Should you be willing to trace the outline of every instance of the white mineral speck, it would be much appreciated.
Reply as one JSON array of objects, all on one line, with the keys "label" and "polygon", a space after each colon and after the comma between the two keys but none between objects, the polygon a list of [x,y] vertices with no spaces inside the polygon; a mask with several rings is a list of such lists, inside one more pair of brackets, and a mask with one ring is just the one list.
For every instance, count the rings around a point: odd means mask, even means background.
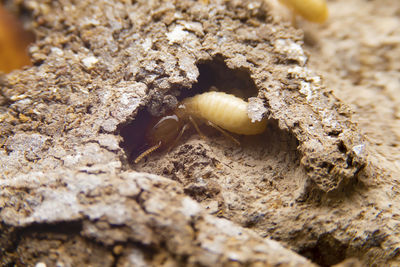
[{"label": "white mineral speck", "polygon": [[195,81],[199,75],[199,71],[195,63],[195,59],[192,57],[188,55],[182,56],[184,55],[182,55],[179,60],[179,67],[186,72],[186,76],[191,80]]},{"label": "white mineral speck", "polygon": [[365,149],[365,144],[360,144],[362,145],[357,145],[352,148],[352,151],[358,156],[359,156],[364,153]]},{"label": "white mineral speck", "polygon": [[95,64],[99,62],[99,59],[94,56],[91,56],[87,57],[83,59],[82,60],[83,65],[88,69],[92,69],[93,68]]},{"label": "white mineral speck", "polygon": [[132,266],[143,267],[148,266],[148,265],[145,260],[145,258],[143,254],[140,250],[132,249],[129,254],[128,257],[128,261],[129,259],[130,264],[132,264]]},{"label": "white mineral speck", "polygon": [[100,21],[93,18],[83,18],[82,26],[96,26],[100,25]]},{"label": "white mineral speck", "polygon": [[306,63],[307,59],[307,58],[301,46],[293,41],[294,40],[286,39],[277,39],[275,42],[274,46],[278,53],[282,53],[286,55],[289,59],[295,60],[302,66]]},{"label": "white mineral speck", "polygon": [[113,135],[104,135],[106,134],[98,136],[98,140],[100,145],[107,148],[107,149],[114,150],[118,150],[119,148],[119,143],[117,138]]},{"label": "white mineral speck", "polygon": [[185,31],[183,26],[181,25],[177,25],[173,30],[166,34],[169,41],[169,44],[173,44],[174,43],[179,42],[185,39],[189,33],[186,31]]},{"label": "white mineral speck", "polygon": [[142,44],[142,46],[145,51],[149,51],[151,48],[153,44],[153,42],[151,38],[146,38]]},{"label": "white mineral speck", "polygon": [[47,265],[43,262],[39,262],[35,264],[35,267],[47,267]]},{"label": "white mineral speck", "polygon": [[300,93],[301,93],[306,96],[307,101],[310,101],[312,98],[313,92],[312,92],[310,83],[301,81],[300,88]]},{"label": "white mineral speck", "polygon": [[288,69],[288,73],[292,75],[296,78],[304,78],[306,77],[307,69],[305,68],[303,68],[299,66],[295,66],[295,67]]},{"label": "white mineral speck", "polygon": [[207,222],[212,224],[219,229],[222,233],[231,237],[236,237],[234,238],[240,239],[241,236],[243,240],[247,238],[249,238],[243,235],[242,234],[243,229],[230,221],[223,219],[215,218],[211,216],[207,216],[206,218]]},{"label": "white mineral speck", "polygon": [[112,132],[116,130],[117,128],[118,121],[116,119],[112,118],[106,120],[102,123],[101,127],[102,127],[104,131],[108,132]]},{"label": "white mineral speck", "polygon": [[249,3],[251,4],[248,4],[248,9],[252,10],[253,9],[257,6],[253,3]]},{"label": "white mineral speck", "polygon": [[31,53],[32,54],[39,51],[39,47],[37,46],[32,46],[28,48],[30,54]]},{"label": "white mineral speck", "polygon": [[190,197],[185,197],[182,201],[182,205],[183,209],[182,211],[185,216],[190,217],[196,216],[201,210],[201,208],[199,204],[195,201],[189,198]]},{"label": "white mineral speck", "polygon": [[258,98],[254,97],[248,99],[248,103],[247,110],[248,115],[252,122],[259,121],[261,121],[263,118],[267,111],[262,100]]},{"label": "white mineral speck", "polygon": [[186,22],[181,24],[186,30],[191,31],[197,34],[202,36],[204,35],[203,26],[201,23],[197,22]]},{"label": "white mineral speck", "polygon": [[59,48],[57,47],[51,47],[51,53],[53,53],[58,56],[60,56],[60,57],[64,55],[63,51]]}]

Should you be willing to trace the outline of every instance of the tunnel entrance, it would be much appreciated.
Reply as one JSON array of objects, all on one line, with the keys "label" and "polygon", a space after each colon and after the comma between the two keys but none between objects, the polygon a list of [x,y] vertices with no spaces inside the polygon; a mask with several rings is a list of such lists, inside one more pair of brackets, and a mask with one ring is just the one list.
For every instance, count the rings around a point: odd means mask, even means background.
[{"label": "tunnel entrance", "polygon": [[221,56],[217,56],[217,57],[210,61],[203,62],[198,64],[199,74],[198,83],[196,83],[190,91],[194,91],[196,94],[201,93],[207,91],[211,88],[237,96],[242,98],[246,100],[250,97],[254,97],[258,95],[258,90],[253,80],[246,69],[229,69]]},{"label": "tunnel entrance", "polygon": [[[222,56],[216,56],[213,60],[201,62],[197,65],[199,72],[198,82],[191,88],[181,88],[178,92],[171,95],[164,95],[163,98],[174,97],[178,95],[176,100],[180,101],[185,98],[189,97],[209,91],[220,91],[235,95],[247,101],[248,98],[257,96],[258,90],[254,82],[246,69],[229,69]],[[132,123],[120,126],[119,132],[123,139],[121,146],[124,149],[130,163],[148,147],[146,143],[146,134],[155,122],[158,119],[150,115],[148,108],[152,103],[148,103],[146,107],[140,110]],[[153,88],[153,94],[159,93],[157,88]]]}]

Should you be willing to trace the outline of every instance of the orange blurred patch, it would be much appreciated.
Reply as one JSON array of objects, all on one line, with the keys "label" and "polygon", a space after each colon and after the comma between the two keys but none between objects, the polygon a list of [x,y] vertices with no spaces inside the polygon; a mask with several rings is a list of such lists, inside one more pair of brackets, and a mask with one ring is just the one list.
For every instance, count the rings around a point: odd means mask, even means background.
[{"label": "orange blurred patch", "polygon": [[31,61],[27,52],[27,48],[30,43],[34,40],[33,34],[23,29],[22,25],[19,21],[0,5],[0,71],[5,72],[9,72],[27,65],[31,65]]}]

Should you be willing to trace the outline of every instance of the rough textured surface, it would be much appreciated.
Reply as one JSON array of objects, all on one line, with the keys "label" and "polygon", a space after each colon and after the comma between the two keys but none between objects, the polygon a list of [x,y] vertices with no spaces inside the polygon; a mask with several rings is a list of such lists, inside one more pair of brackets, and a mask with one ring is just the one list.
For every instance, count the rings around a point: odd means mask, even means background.
[{"label": "rough textured surface", "polygon": [[[389,29],[372,45],[349,29],[345,39],[341,34],[344,0],[330,3],[332,18],[325,26],[319,27],[304,23],[306,47],[304,51],[302,30],[292,29],[270,2],[256,1],[162,1],[16,1],[10,4],[29,12],[37,39],[30,49],[34,66],[2,76],[0,82],[0,204],[0,253],[2,264],[33,265],[38,264],[73,266],[79,263],[96,266],[161,266],[194,265],[219,266],[234,264],[285,266],[311,266],[310,261],[288,249],[293,250],[321,265],[331,265],[347,259],[341,266],[357,264],[356,257],[366,264],[399,265],[398,197],[397,193],[399,126],[397,84],[388,82],[392,76],[398,79],[396,53],[400,42],[394,36],[399,24],[397,20],[387,20]],[[269,121],[266,133],[252,137],[239,137],[240,147],[211,130],[203,128],[208,137],[205,141],[189,131],[170,152],[157,152],[138,164],[132,164],[132,158],[142,149],[143,137],[151,115],[157,116],[175,107],[181,98],[215,88],[247,98],[252,97],[251,103],[264,103]],[[376,47],[393,62],[379,72],[379,58],[369,56]],[[370,1],[368,5],[359,0],[354,0],[350,7],[365,4],[365,12],[372,12],[378,1]],[[357,103],[361,100],[373,107],[371,113],[385,119],[371,122],[372,115]],[[364,51],[356,65],[352,64],[355,51]],[[383,108],[376,104],[375,94],[387,101]],[[396,11],[382,7],[382,14],[395,16]],[[359,40],[357,48],[341,39]],[[361,21],[357,25],[361,30],[369,21]],[[347,104],[351,105],[356,113],[353,119]],[[387,128],[376,131],[376,123]],[[374,22],[379,32],[379,15]],[[318,72],[325,74],[326,82],[321,79]],[[259,116],[259,106],[251,116]],[[332,90],[346,101],[333,96]]]}]

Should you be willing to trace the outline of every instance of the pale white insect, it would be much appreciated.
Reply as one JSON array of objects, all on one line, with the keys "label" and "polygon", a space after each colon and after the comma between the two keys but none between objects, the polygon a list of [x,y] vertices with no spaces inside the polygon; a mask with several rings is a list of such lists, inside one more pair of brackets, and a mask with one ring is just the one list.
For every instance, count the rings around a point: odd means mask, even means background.
[{"label": "pale white insect", "polygon": [[230,94],[219,92],[206,92],[183,100],[174,111],[156,120],[146,133],[146,140],[149,148],[138,156],[135,161],[136,164],[143,158],[159,148],[167,147],[171,147],[177,142],[191,122],[201,137],[205,136],[199,131],[198,122],[203,122],[215,128],[234,141],[239,144],[237,140],[224,130],[234,133],[245,135],[255,135],[264,132],[267,121],[265,117],[260,121],[252,122],[248,115],[247,110],[248,103],[242,99]]}]

